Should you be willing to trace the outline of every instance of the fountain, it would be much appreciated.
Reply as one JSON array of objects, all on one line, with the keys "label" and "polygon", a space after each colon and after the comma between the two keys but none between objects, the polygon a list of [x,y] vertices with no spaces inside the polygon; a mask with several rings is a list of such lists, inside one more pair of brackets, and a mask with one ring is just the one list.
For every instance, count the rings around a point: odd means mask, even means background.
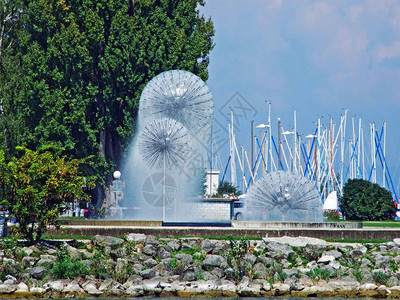
[{"label": "fountain", "polygon": [[267,174],[252,185],[247,193],[246,204],[246,212],[247,218],[252,220],[294,222],[323,222],[323,216],[322,203],[316,187],[312,182],[300,174],[292,172],[282,171],[278,171]]},{"label": "fountain", "polygon": [[193,220],[193,208],[190,204],[201,195],[198,188],[204,185],[202,170],[205,172],[208,162],[208,154],[211,137],[211,129],[213,117],[213,105],[212,96],[206,84],[197,76],[189,72],[180,70],[173,70],[164,72],[156,76],[145,86],[140,100],[136,139],[134,140],[124,168],[122,174],[125,183],[124,198],[121,202],[121,206],[126,208],[123,214],[125,218],[140,220],[180,221]]}]

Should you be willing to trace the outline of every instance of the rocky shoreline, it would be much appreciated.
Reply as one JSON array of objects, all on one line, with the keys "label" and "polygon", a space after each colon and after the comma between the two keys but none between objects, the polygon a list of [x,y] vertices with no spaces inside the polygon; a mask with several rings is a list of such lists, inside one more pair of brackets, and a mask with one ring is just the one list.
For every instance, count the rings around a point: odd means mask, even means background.
[{"label": "rocky shoreline", "polygon": [[131,233],[123,239],[97,235],[90,241],[47,242],[32,246],[21,246],[12,241],[1,242],[0,259],[0,298],[142,297],[274,297],[367,297],[396,298],[400,297],[400,239],[380,244],[352,244],[330,243],[318,239],[302,237],[265,238],[261,240],[212,240],[200,238],[158,238],[148,235]]}]

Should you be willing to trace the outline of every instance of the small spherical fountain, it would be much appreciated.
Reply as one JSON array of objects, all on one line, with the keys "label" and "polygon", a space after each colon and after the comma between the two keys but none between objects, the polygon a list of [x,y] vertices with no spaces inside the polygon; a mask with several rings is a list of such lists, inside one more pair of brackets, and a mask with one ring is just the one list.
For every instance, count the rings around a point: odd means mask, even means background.
[{"label": "small spherical fountain", "polygon": [[322,202],[314,183],[309,180],[300,174],[292,172],[279,171],[267,174],[252,185],[247,193],[246,204],[247,213],[251,219],[255,220],[272,221],[291,221],[314,222],[321,222],[323,218]]}]

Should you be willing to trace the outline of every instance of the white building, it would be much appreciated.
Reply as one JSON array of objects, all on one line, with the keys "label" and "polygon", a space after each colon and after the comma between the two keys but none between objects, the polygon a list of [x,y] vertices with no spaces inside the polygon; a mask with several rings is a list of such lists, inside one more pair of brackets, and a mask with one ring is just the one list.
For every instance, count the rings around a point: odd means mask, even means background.
[{"label": "white building", "polygon": [[219,184],[219,178],[220,170],[206,170],[205,195],[206,197],[210,197],[216,194]]}]

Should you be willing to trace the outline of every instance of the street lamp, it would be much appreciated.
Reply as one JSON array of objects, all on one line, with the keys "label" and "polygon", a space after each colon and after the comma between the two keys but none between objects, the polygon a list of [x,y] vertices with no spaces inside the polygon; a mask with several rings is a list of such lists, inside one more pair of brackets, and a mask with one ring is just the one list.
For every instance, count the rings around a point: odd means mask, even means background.
[{"label": "street lamp", "polygon": [[113,175],[114,179],[113,184],[115,196],[115,206],[117,207],[119,203],[119,195],[121,191],[121,186],[120,182],[121,172],[117,170],[113,173]]}]

